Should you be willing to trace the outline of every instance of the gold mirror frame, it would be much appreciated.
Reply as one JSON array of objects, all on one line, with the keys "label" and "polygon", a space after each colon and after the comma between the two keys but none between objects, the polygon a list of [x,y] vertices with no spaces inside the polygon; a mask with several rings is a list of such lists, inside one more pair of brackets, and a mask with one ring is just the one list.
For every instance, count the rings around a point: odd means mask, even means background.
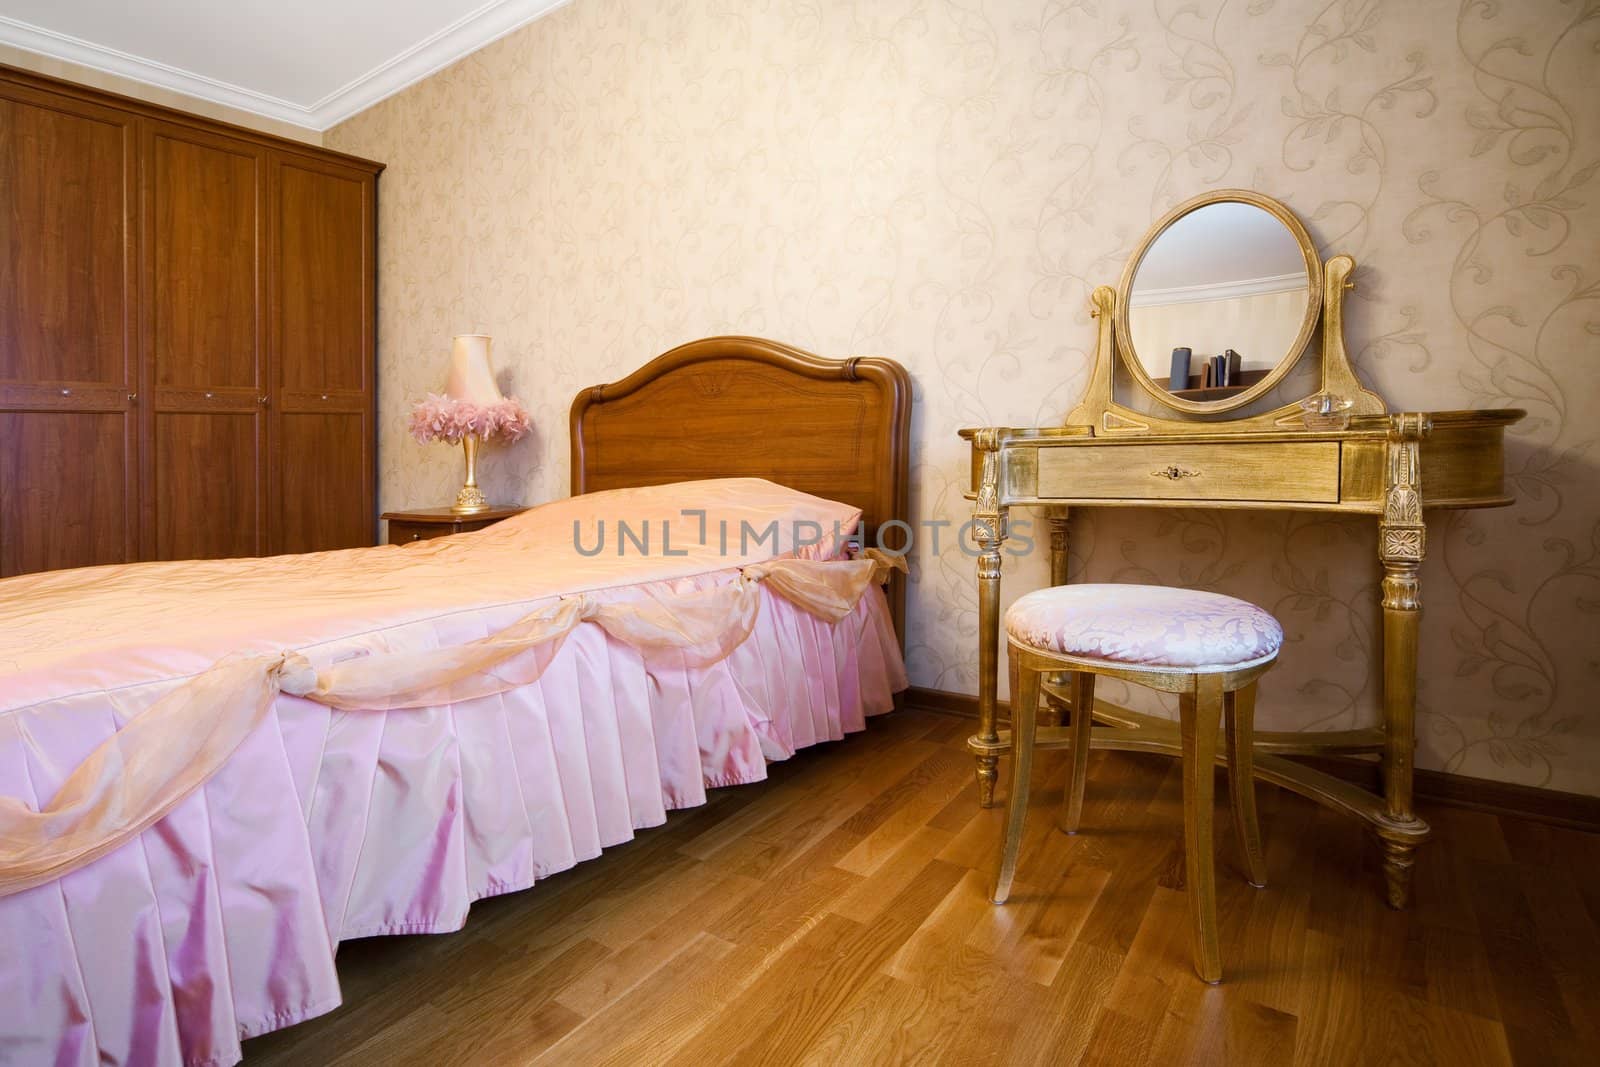
[{"label": "gold mirror frame", "polygon": [[[1318,324],[1323,304],[1322,262],[1304,225],[1288,207],[1275,199],[1250,190],[1226,189],[1202,193],[1174,207],[1151,227],[1128,261],[1118,285],[1114,327],[1124,365],[1137,383],[1157,402],[1172,409],[1193,414],[1218,414],[1244,407],[1271,390],[1293,370],[1306,350]],[[1200,401],[1176,396],[1155,384],[1135,349],[1131,333],[1130,310],[1133,280],[1139,267],[1153,245],[1174,223],[1195,210],[1220,203],[1244,203],[1263,209],[1284,225],[1299,244],[1306,270],[1308,290],[1304,318],[1295,340],[1263,379],[1237,395],[1216,400]]]}]

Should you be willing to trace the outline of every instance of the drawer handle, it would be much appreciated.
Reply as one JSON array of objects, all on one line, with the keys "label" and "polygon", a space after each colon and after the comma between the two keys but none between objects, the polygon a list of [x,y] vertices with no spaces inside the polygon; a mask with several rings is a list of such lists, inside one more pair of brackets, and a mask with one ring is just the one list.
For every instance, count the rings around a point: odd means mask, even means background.
[{"label": "drawer handle", "polygon": [[1192,478],[1199,477],[1199,472],[1187,470],[1176,466],[1169,466],[1151,472],[1151,476],[1175,481],[1185,478]]}]

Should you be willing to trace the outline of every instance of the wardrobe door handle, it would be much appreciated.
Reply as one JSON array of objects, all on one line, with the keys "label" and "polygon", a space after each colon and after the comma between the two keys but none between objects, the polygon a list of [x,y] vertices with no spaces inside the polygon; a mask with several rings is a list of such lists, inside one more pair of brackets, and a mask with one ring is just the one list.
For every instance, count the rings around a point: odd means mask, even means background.
[{"label": "wardrobe door handle", "polygon": [[127,394],[127,398],[130,404],[136,405],[138,401],[138,392],[131,392]]},{"label": "wardrobe door handle", "polygon": [[262,406],[269,406],[269,397],[266,395],[260,395],[258,398],[258,403]]}]

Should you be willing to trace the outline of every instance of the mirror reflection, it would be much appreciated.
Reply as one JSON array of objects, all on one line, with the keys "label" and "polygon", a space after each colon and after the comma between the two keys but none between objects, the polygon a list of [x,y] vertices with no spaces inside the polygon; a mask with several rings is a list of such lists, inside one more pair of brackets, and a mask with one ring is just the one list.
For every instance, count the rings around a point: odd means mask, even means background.
[{"label": "mirror reflection", "polygon": [[1128,303],[1129,327],[1134,354],[1156,385],[1195,402],[1225,399],[1259,382],[1288,354],[1304,323],[1311,288],[1304,257],[1295,235],[1275,216],[1255,204],[1224,202],[1204,205],[1178,219],[1155,239],[1137,266]]}]

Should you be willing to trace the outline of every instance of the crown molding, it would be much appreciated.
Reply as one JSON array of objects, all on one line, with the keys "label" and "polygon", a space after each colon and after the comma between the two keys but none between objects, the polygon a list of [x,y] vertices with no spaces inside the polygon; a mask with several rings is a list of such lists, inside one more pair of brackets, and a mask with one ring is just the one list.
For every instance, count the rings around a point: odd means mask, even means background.
[{"label": "crown molding", "polygon": [[71,36],[0,15],[0,43],[74,64],[308,129],[318,129],[310,125],[308,109],[290,102]]},{"label": "crown molding", "polygon": [[1129,302],[1129,308],[1173,305],[1230,299],[1292,291],[1305,291],[1309,283],[1304,270],[1292,273],[1225,282],[1135,291]]},{"label": "crown molding", "polygon": [[570,0],[490,0],[480,7],[319,100],[308,109],[313,129],[325,130],[438,71],[528,23],[566,5]]},{"label": "crown molding", "polygon": [[320,133],[541,16],[565,5],[570,0],[489,0],[480,7],[310,105],[299,104],[0,15],[0,43]]}]

